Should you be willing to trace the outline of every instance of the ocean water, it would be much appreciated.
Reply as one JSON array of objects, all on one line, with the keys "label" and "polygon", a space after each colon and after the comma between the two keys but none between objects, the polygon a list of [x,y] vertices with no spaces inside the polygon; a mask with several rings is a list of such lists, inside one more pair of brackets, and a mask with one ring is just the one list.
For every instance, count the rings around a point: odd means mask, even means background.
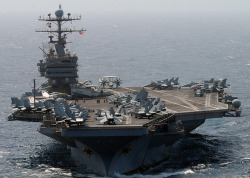
[{"label": "ocean water", "polygon": [[[207,120],[204,124],[195,130],[189,135],[176,143],[176,151],[171,159],[153,168],[142,174],[137,174],[126,176],[117,173],[115,177],[230,177],[250,177],[250,171],[250,87],[250,13],[240,14],[233,13],[221,14],[173,14],[169,13],[163,14],[92,14],[83,14],[83,20],[71,25],[78,27],[82,26],[87,29],[84,35],[72,34],[68,40],[74,42],[67,45],[71,52],[76,52],[79,58],[79,81],[90,80],[96,85],[99,78],[105,75],[118,75],[122,80],[122,86],[141,86],[156,80],[161,80],[166,78],[179,77],[181,84],[213,78],[227,78],[231,86],[226,92],[239,97],[242,103],[242,117],[236,119],[231,117]],[[36,78],[39,84],[45,80],[40,78],[35,64],[42,58],[42,53],[38,47],[42,47],[42,42],[46,42],[48,34],[34,33],[35,29],[45,27],[42,22],[37,22],[37,17],[41,14],[8,14],[0,16],[2,24],[0,31],[0,115],[0,177],[99,177],[87,169],[80,166],[70,158],[70,152],[65,145],[39,134],[37,130],[39,123],[30,122],[6,121],[6,117],[12,112],[10,105],[10,97],[19,96],[26,91],[30,91],[32,87],[32,79]]]}]

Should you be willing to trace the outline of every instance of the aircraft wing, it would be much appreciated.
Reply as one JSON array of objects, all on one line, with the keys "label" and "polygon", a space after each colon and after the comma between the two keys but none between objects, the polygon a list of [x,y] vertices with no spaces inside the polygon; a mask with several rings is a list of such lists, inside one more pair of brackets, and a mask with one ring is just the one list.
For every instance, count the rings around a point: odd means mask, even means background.
[{"label": "aircraft wing", "polygon": [[102,120],[99,121],[102,123],[109,121],[108,120],[106,116],[104,116]]}]

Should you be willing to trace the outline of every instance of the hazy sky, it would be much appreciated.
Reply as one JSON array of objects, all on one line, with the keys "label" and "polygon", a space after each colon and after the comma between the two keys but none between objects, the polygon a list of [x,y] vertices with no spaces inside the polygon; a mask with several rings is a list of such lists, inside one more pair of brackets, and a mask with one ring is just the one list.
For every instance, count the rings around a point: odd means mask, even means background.
[{"label": "hazy sky", "polygon": [[140,13],[145,12],[161,13],[168,12],[250,12],[250,0],[0,0],[1,4],[1,9],[0,13],[13,12],[28,12],[26,13],[35,12],[52,12],[58,8],[58,4],[62,4],[62,8],[67,11],[74,12],[84,13],[93,12],[110,12],[108,13],[117,12],[134,12]]}]

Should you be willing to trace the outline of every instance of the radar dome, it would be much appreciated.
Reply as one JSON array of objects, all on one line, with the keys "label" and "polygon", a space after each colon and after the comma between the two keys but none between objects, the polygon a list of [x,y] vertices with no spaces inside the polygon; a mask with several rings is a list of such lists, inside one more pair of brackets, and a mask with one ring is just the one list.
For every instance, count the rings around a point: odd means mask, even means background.
[{"label": "radar dome", "polygon": [[59,5],[59,10],[56,11],[55,14],[57,18],[61,18],[62,17],[64,12],[63,11],[62,9],[61,11],[61,5]]},{"label": "radar dome", "polygon": [[52,85],[56,85],[56,81],[54,79],[52,82]]},{"label": "radar dome", "polygon": [[235,98],[232,102],[232,106],[237,109],[238,108],[240,108],[241,104],[240,100],[236,99]]}]

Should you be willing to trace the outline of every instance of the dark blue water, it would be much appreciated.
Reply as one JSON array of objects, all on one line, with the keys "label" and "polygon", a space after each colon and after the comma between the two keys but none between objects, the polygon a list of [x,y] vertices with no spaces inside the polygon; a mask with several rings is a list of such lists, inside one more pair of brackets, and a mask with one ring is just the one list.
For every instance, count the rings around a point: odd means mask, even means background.
[{"label": "dark blue water", "polygon": [[[74,25],[83,26],[88,30],[84,35],[75,34],[68,38],[75,43],[69,44],[70,50],[79,56],[79,72],[80,80],[92,80],[96,85],[99,78],[105,75],[118,75],[123,81],[123,86],[140,86],[155,80],[180,76],[181,85],[193,81],[199,81],[212,78],[227,78],[231,86],[228,92],[239,97],[242,102],[243,118],[224,118],[207,120],[204,124],[176,144],[176,151],[171,159],[152,169],[143,174],[137,174],[129,176],[116,175],[120,177],[215,177],[250,176],[250,94],[250,13],[247,14],[146,14],[83,14],[83,21]],[[32,80],[35,76],[41,84],[44,80],[39,78],[36,64],[42,57],[42,52],[37,48],[47,41],[47,34],[34,33],[35,28],[46,27],[35,19],[41,14],[7,14],[0,16],[2,24],[0,31],[0,72],[0,177],[98,177],[86,169],[81,167],[70,158],[70,152],[66,146],[42,135],[36,131],[40,123],[17,122],[6,122],[6,116],[11,113],[10,96],[20,96],[23,92],[31,90]]]}]

